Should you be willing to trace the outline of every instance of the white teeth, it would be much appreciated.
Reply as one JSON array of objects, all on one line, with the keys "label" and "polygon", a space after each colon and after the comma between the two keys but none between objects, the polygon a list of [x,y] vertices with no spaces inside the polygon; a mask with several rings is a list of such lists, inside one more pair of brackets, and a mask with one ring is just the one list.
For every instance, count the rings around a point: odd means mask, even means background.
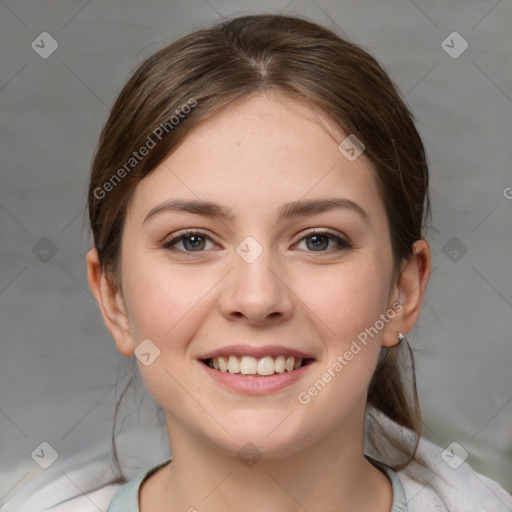
[{"label": "white teeth", "polygon": [[240,372],[243,374],[254,374],[258,373],[258,363],[256,359],[252,357],[247,356],[243,356],[241,359],[240,364]]},{"label": "white teeth", "polygon": [[283,355],[276,357],[274,364],[274,368],[276,373],[283,373],[285,370],[285,356],[281,356]]},{"label": "white teeth", "polygon": [[260,375],[272,375],[274,372],[274,362],[272,357],[271,356],[267,356],[258,360],[257,369],[257,373]]},{"label": "white teeth", "polygon": [[229,356],[229,359],[227,368],[230,373],[239,373],[240,371],[240,362],[237,356]]},{"label": "white teeth", "polygon": [[280,355],[274,358],[271,356],[266,356],[261,358],[257,358],[250,356],[244,356],[240,357],[232,355],[228,356],[220,356],[209,360],[209,366],[222,372],[228,372],[233,374],[254,375],[269,376],[275,373],[279,374],[286,371],[290,372],[301,368],[303,362],[303,358],[296,358],[292,356],[288,356]]},{"label": "white teeth", "polygon": [[225,372],[227,372],[228,368],[228,361],[226,357],[220,356],[222,357],[214,358],[214,367],[215,365],[215,359],[218,359],[218,363],[219,365],[220,371]]}]

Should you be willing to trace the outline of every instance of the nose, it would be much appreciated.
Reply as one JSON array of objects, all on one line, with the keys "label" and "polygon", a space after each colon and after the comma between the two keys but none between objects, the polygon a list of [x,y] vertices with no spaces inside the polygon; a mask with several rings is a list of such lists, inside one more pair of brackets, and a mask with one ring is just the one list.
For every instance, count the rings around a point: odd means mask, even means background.
[{"label": "nose", "polygon": [[234,255],[234,269],[227,275],[228,279],[225,283],[220,298],[220,308],[223,315],[230,321],[242,321],[255,326],[272,325],[283,321],[291,317],[294,305],[293,294],[289,284],[285,283],[285,274],[276,261],[271,255],[270,251],[264,250],[255,261],[249,262],[245,260],[237,254]]}]

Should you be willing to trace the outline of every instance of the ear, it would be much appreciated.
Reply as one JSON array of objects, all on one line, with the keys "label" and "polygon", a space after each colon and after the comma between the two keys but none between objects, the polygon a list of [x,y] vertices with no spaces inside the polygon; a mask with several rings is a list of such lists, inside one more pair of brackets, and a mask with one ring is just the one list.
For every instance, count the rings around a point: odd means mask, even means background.
[{"label": "ear", "polygon": [[108,278],[105,271],[100,264],[97,250],[94,248],[89,250],[86,256],[87,266],[87,274],[89,285],[93,293],[100,308],[105,324],[113,338],[120,353],[128,357],[133,355],[134,351],[134,347],[132,337],[130,331],[128,317],[126,307],[121,289],[114,286]]},{"label": "ear", "polygon": [[387,325],[382,338],[382,345],[390,347],[399,344],[398,333],[400,332],[405,335],[413,328],[420,314],[423,297],[430,274],[431,264],[431,253],[429,245],[424,239],[419,239],[413,245],[412,255],[402,264],[402,268],[399,276],[392,290],[390,308],[394,304],[395,316],[389,324]]}]

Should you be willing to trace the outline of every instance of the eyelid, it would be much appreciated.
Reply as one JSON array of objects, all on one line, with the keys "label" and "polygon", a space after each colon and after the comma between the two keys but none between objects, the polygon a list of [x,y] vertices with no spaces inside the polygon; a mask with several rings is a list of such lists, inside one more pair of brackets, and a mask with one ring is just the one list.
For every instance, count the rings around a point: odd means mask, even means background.
[{"label": "eyelid", "polygon": [[[211,241],[214,245],[219,246],[219,244],[214,240],[212,236],[203,231],[199,229],[188,228],[174,233],[170,236],[165,238],[161,244],[162,248],[167,249],[171,249],[176,245],[184,238],[195,235],[200,236]],[[178,249],[177,252],[193,254],[195,252],[205,252],[203,251],[184,251]]]},{"label": "eyelid", "polygon": [[[314,235],[329,235],[330,239],[338,243],[338,249],[348,249],[353,247],[352,243],[349,238],[345,235],[337,231],[327,228],[313,228],[313,229],[300,233],[300,237],[294,245],[295,245],[301,242],[306,238],[308,238]],[[309,252],[328,253],[336,250],[336,248],[325,251],[307,251]]]},{"label": "eyelid", "polygon": [[341,238],[345,239],[348,243],[349,240],[347,236],[342,233],[337,231],[330,228],[312,228],[304,231],[300,233],[300,237],[299,241],[308,236],[310,236],[316,234],[327,234],[335,236]]}]

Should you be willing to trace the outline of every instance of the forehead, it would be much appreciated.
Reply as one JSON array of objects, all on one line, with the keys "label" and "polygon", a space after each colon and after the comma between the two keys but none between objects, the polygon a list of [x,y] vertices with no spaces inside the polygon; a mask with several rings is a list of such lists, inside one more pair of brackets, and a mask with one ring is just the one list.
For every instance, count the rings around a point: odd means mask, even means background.
[{"label": "forehead", "polygon": [[211,200],[229,206],[237,217],[249,216],[257,211],[260,217],[265,209],[277,208],[286,202],[330,196],[345,197],[358,203],[371,215],[381,217],[384,210],[377,187],[372,165],[363,154],[351,162],[337,146],[347,135],[304,104],[283,96],[261,94],[231,104],[196,127],[182,144],[172,154],[137,185],[130,207],[130,215],[142,219],[156,203],[172,198]]}]

